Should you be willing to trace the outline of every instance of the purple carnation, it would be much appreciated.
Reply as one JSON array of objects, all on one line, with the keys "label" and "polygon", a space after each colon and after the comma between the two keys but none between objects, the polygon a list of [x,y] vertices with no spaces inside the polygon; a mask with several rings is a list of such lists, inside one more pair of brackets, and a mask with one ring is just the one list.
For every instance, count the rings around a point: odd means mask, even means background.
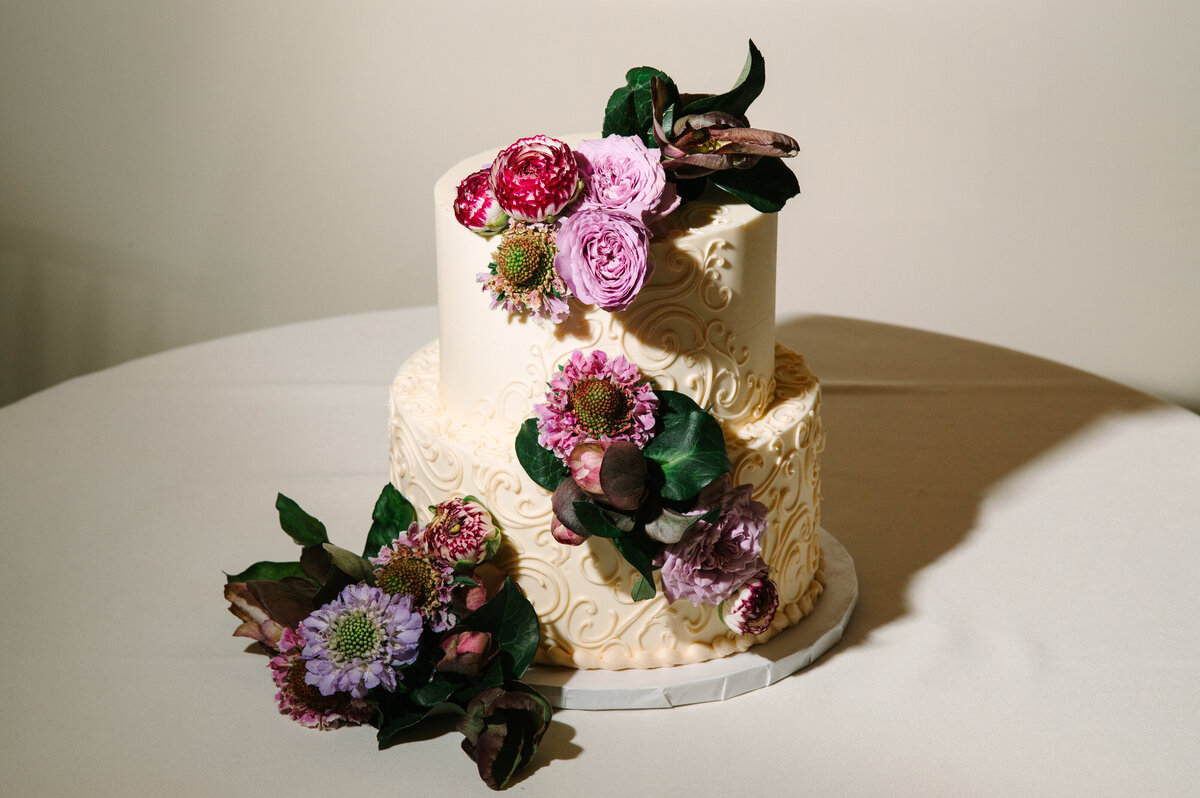
[{"label": "purple carnation", "polygon": [[356,584],[346,587],[336,599],[310,614],[301,624],[299,631],[303,644],[302,657],[307,660],[306,682],[317,687],[323,697],[344,691],[355,698],[364,698],[369,690],[379,686],[389,692],[395,691],[397,684],[397,669],[415,661],[423,625],[422,615],[412,610],[412,597],[389,594],[378,588]]},{"label": "purple carnation", "polygon": [[727,477],[723,477],[702,492],[702,501],[710,506],[721,505],[721,513],[714,522],[698,521],[692,532],[678,542],[666,547],[655,561],[660,565],[664,594],[669,601],[685,599],[697,605],[717,605],[734,594],[744,583],[766,568],[761,552],[766,523],[767,507],[751,498],[752,485],[746,484],[730,488]]},{"label": "purple carnation", "polygon": [[653,265],[649,252],[650,232],[639,218],[628,213],[591,206],[580,208],[562,220],[555,237],[558,250],[553,265],[572,294],[585,303],[594,304],[607,311],[622,311],[631,304],[653,271]]},{"label": "purple carnation", "polygon": [[672,212],[680,203],[673,184],[667,182],[660,150],[648,148],[637,136],[609,136],[604,138],[580,142],[575,152],[585,184],[580,204],[629,213],[639,218],[648,225]]},{"label": "purple carnation", "polygon": [[641,449],[649,442],[654,426],[658,401],[651,387],[644,382],[636,366],[621,356],[610,358],[601,349],[586,353],[575,349],[563,368],[551,377],[545,403],[535,405],[539,444],[554,452],[565,464],[575,446],[586,441],[630,441]]}]

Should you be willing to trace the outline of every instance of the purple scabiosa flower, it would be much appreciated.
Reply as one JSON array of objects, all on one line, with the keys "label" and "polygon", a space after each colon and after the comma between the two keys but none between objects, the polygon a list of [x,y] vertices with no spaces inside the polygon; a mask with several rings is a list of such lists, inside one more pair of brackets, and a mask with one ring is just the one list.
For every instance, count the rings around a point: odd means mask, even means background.
[{"label": "purple scabiosa flower", "polygon": [[637,366],[620,356],[610,358],[605,352],[574,350],[564,367],[552,375],[545,403],[535,405],[539,444],[554,452],[565,464],[576,446],[586,441],[630,441],[641,449],[650,441],[658,401],[649,384],[643,382]]},{"label": "purple scabiosa flower", "polygon": [[557,254],[554,261],[554,268],[562,278],[568,290],[581,301],[608,311],[620,311],[629,307],[653,271],[653,262],[649,252],[650,232],[638,215],[593,206],[577,208],[563,219],[556,233]]},{"label": "purple scabiosa flower", "polygon": [[765,632],[770,628],[778,608],[779,600],[777,588],[765,570],[755,575],[721,603],[720,608],[722,619],[731,630],[740,635],[749,634],[756,635]]},{"label": "purple scabiosa flower", "polygon": [[478,273],[477,280],[492,297],[492,308],[502,307],[510,313],[529,314],[539,320],[547,319],[556,324],[564,320],[569,313],[568,290],[562,278],[554,268],[554,260],[557,250],[553,232],[541,225],[518,225],[503,234],[486,272]]},{"label": "purple scabiosa flower", "polygon": [[638,217],[648,226],[675,210],[680,200],[675,191],[674,184],[667,182],[659,150],[649,148],[636,136],[614,136],[582,141],[575,150],[585,186],[579,204],[596,206],[610,210],[622,211]]},{"label": "purple scabiosa flower", "polygon": [[321,695],[328,696],[338,692],[348,693],[355,698],[362,698],[373,688],[380,687],[389,692],[395,691],[398,677],[397,669],[415,661],[423,624],[421,613],[413,610],[411,596],[390,594],[376,587],[355,584],[346,587],[336,599],[310,614],[300,625],[299,634],[303,644],[302,656],[307,662],[306,683],[317,687]]},{"label": "purple scabiosa flower", "polygon": [[414,526],[409,533],[414,545],[452,568],[467,570],[490,559],[498,547],[500,540],[500,530],[489,511],[473,496],[445,500],[432,508],[433,519],[425,527]]},{"label": "purple scabiosa flower", "polygon": [[376,567],[374,574],[377,587],[388,594],[411,597],[413,609],[420,613],[433,631],[441,632],[450,629],[457,620],[450,608],[453,592],[453,570],[446,564],[414,549],[410,541],[420,528],[414,523],[409,535],[404,535],[388,547],[383,548],[371,561]]},{"label": "purple scabiosa flower", "polygon": [[491,164],[487,165],[468,176],[459,184],[453,206],[453,210],[456,220],[461,224],[474,232],[484,235],[500,232],[508,226],[509,218],[491,191],[489,180]]},{"label": "purple scabiosa flower", "polygon": [[515,221],[545,222],[560,214],[576,197],[581,187],[578,167],[573,152],[564,142],[542,135],[520,139],[499,153],[493,162],[489,175],[490,187],[499,204]]},{"label": "purple scabiosa flower", "polygon": [[703,520],[697,521],[694,529],[680,541],[667,546],[655,561],[660,566],[664,594],[669,601],[684,599],[698,605],[718,605],[733,594],[747,581],[767,567],[761,555],[762,540],[766,527],[767,507],[751,498],[752,486],[748,484],[730,487],[727,477],[721,477],[712,487],[702,490],[702,498],[711,502],[709,506],[722,505],[719,517],[711,523]]},{"label": "purple scabiosa flower", "polygon": [[323,730],[330,730],[345,726],[356,726],[367,722],[370,717],[370,708],[365,701],[340,692],[326,697],[306,681],[307,670],[306,661],[301,656],[301,640],[291,628],[285,628],[280,639],[279,654],[271,659],[269,663],[273,680],[279,689],[276,698],[280,713],[288,716],[305,727]]}]

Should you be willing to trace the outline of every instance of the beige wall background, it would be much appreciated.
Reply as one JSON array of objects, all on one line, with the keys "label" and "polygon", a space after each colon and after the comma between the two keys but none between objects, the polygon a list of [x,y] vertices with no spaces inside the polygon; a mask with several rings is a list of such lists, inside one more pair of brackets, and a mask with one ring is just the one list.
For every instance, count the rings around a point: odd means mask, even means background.
[{"label": "beige wall background", "polygon": [[1063,361],[1197,408],[1200,401],[1200,3],[1076,0],[758,2],[450,3],[254,1],[0,0],[0,403],[122,360],[216,336],[309,318],[435,302],[431,194],[434,179],[461,156],[537,132],[597,131],[606,99],[630,65],[657,65],[688,91],[722,91],[734,81],[751,36],[767,57],[768,89],[752,109],[752,122],[793,134],[803,146],[796,167],[804,193],[785,209],[781,227],[780,314],[828,313],[897,323],[984,340]]}]

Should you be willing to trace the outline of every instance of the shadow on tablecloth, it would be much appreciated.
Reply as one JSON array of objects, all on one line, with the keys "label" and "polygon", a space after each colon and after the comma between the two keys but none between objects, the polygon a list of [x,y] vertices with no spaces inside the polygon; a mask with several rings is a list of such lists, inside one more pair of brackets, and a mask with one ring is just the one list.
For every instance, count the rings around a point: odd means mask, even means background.
[{"label": "shadow on tablecloth", "polygon": [[822,460],[822,525],[844,544],[856,562],[861,600],[845,637],[829,657],[865,641],[874,629],[906,615],[908,586],[916,574],[964,541],[975,525],[981,502],[993,485],[1101,417],[1159,405],[1159,400],[1102,378],[1026,354],[958,338],[886,324],[829,316],[804,316],[779,320],[777,339],[805,356],[822,383],[822,417],[828,441]]}]

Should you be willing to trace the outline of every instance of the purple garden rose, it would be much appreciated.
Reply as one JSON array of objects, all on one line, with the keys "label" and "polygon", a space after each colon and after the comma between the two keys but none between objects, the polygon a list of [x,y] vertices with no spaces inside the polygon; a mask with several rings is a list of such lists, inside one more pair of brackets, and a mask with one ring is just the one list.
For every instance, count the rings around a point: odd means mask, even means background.
[{"label": "purple garden rose", "polygon": [[493,234],[506,228],[509,221],[508,215],[500,205],[490,187],[489,179],[491,168],[489,164],[470,175],[459,184],[453,207],[455,217],[458,222],[474,232],[481,234]]},{"label": "purple garden rose", "polygon": [[647,148],[637,136],[610,136],[581,142],[576,149],[576,156],[585,185],[580,204],[629,213],[639,218],[648,225],[664,217],[678,207],[680,201],[672,184],[667,182],[659,150]]},{"label": "purple garden rose", "polygon": [[[710,506],[721,505],[721,513],[714,522],[698,521],[692,532],[678,542],[667,546],[655,561],[660,564],[664,595],[670,601],[685,599],[697,605],[717,605],[734,594],[744,583],[767,567],[761,555],[763,537],[766,527],[767,507],[751,498],[752,485],[729,486],[727,477],[723,477],[702,492],[702,499],[712,497]],[[719,495],[716,488],[723,488]]]},{"label": "purple garden rose", "polygon": [[498,154],[491,167],[489,178],[490,187],[500,206],[515,220],[528,222],[546,222],[560,214],[576,197],[581,187],[578,167],[573,153],[565,143],[543,135],[520,139]]},{"label": "purple garden rose", "polygon": [[624,310],[631,304],[652,272],[653,265],[649,252],[650,232],[639,218],[621,211],[611,211],[596,207],[581,207],[563,220],[556,234],[557,254],[553,265],[571,292],[583,302],[596,305],[607,311]]}]

